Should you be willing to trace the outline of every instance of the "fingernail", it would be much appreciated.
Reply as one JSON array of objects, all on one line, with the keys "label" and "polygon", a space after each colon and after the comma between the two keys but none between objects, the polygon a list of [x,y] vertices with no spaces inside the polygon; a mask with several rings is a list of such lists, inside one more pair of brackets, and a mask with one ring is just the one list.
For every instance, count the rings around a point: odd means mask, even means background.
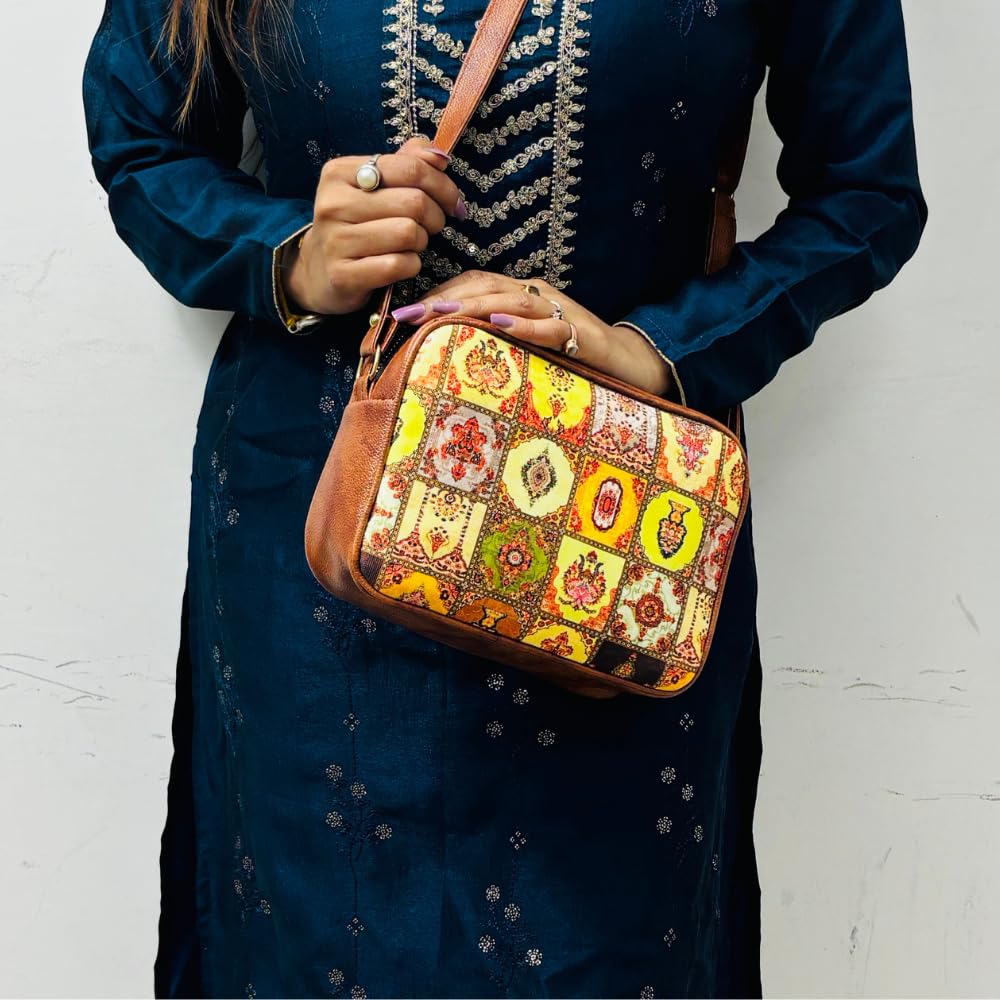
[{"label": "fingernail", "polygon": [[461,221],[465,221],[468,215],[467,208],[464,197],[460,195],[455,207],[455,216]]},{"label": "fingernail", "polygon": [[462,303],[455,301],[440,301],[432,304],[433,311],[437,313],[449,313],[459,311]]},{"label": "fingernail", "polygon": [[432,145],[427,147],[428,150],[444,158],[451,163],[452,158],[451,154],[440,148]]},{"label": "fingernail", "polygon": [[503,329],[510,329],[515,323],[515,318],[511,315],[500,313],[492,313],[490,316],[490,322]]},{"label": "fingernail", "polygon": [[402,322],[411,323],[423,317],[426,311],[426,306],[421,303],[416,303],[400,307],[392,311],[391,316],[398,322]]}]

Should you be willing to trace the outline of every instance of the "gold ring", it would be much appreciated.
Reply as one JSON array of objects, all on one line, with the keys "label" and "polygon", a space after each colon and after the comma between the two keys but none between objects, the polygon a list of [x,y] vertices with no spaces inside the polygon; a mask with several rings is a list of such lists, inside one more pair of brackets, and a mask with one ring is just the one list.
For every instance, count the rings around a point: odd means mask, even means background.
[{"label": "gold ring", "polygon": [[562,305],[557,301],[549,299],[549,301],[554,307],[551,318],[559,320],[564,319],[564,313]]},{"label": "gold ring", "polygon": [[539,289],[536,285],[530,284],[524,284],[522,287],[523,291],[527,294],[538,296],[541,294]]},{"label": "gold ring", "polygon": [[574,323],[569,322],[570,333],[570,337],[563,345],[562,349],[564,353],[571,357],[575,357],[579,352],[578,333]]},{"label": "gold ring", "polygon": [[382,154],[376,153],[358,168],[356,172],[356,183],[361,190],[368,192],[372,192],[376,190],[381,186],[382,180],[382,176],[377,165],[377,160]]}]

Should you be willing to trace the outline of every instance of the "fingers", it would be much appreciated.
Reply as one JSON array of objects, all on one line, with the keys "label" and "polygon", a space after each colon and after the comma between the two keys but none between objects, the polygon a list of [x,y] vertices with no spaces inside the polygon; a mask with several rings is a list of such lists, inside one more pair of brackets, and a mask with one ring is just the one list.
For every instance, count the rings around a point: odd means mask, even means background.
[{"label": "fingers", "polygon": [[[419,323],[432,316],[453,313],[489,320],[493,314],[513,315],[538,320],[552,318],[556,310],[555,302],[560,302],[565,309],[566,299],[539,278],[523,282],[505,275],[481,271],[467,271],[438,285],[433,291],[412,304],[394,311],[394,316],[399,322]],[[529,286],[538,289],[538,295],[528,291]]]},{"label": "fingers", "polygon": [[518,339],[556,352],[561,351],[571,336],[571,330],[567,320],[554,318],[536,319],[502,313],[494,313],[489,318],[492,323]]},{"label": "fingers", "polygon": [[[449,295],[439,295],[437,289],[432,299],[426,303],[431,314],[461,313],[465,315],[488,320],[494,314],[505,314],[540,320],[552,317],[555,310],[553,302],[544,297],[531,294],[516,288],[512,290],[491,294],[476,294],[464,289],[462,297],[453,299]],[[456,296],[459,290],[455,289]]]},{"label": "fingers", "polygon": [[396,252],[422,252],[428,245],[429,231],[409,216],[398,216],[339,226],[329,234],[328,239],[335,245],[337,255],[347,260]]},{"label": "fingers", "polygon": [[338,183],[325,193],[324,202],[320,209],[321,217],[328,217],[339,222],[355,224],[390,218],[409,218],[434,235],[443,229],[447,221],[446,217],[439,204],[421,190],[412,188],[381,188],[362,197],[358,197],[358,189],[343,183]]},{"label": "fingers", "polygon": [[[321,186],[345,185],[352,190],[348,200],[353,203],[362,198],[374,198],[383,188],[407,188],[421,191],[438,205],[445,215],[461,218],[465,217],[465,206],[459,189],[452,179],[439,167],[432,165],[428,160],[442,158],[426,153],[425,146],[418,155],[400,152],[381,156],[376,162],[383,181],[378,192],[362,192],[356,182],[356,174],[359,167],[371,158],[360,156],[346,156],[328,160],[321,171]],[[335,197],[348,198],[344,192],[335,192]]]},{"label": "fingers", "polygon": [[417,252],[392,252],[383,254],[366,256],[358,259],[338,259],[328,268],[327,276],[330,286],[347,300],[355,303],[355,308],[360,307],[373,289],[415,277],[420,272],[421,260]]},{"label": "fingers", "polygon": [[415,277],[421,271],[421,259],[417,253],[389,253],[383,255],[366,257],[348,264],[347,269],[349,273],[356,274],[362,286],[368,288],[377,288]]},{"label": "fingers", "polygon": [[438,169],[444,169],[451,162],[452,158],[450,154],[432,145],[429,140],[422,136],[414,136],[409,139],[400,147],[399,152],[404,154],[416,156]]},{"label": "fingers", "polygon": [[[558,293],[545,281],[533,278],[526,282],[493,272],[469,270],[443,282],[419,300],[429,305],[435,301],[472,299],[486,295],[518,292],[537,301],[556,297]],[[536,296],[525,291],[525,287],[529,284],[537,288],[540,294]],[[548,305],[550,312],[553,305],[549,301]]]}]

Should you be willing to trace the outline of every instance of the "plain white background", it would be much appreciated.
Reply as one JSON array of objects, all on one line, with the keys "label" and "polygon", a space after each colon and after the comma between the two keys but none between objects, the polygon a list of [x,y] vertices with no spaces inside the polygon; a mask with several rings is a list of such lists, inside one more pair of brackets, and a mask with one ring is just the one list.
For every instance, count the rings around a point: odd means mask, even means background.
[{"label": "plain white background", "polygon": [[[775,996],[986,996],[1000,993],[1000,766],[996,721],[1000,707],[996,412],[1000,348],[994,239],[1000,159],[1000,5],[994,0],[907,0],[906,7],[922,178],[932,217],[920,251],[891,288],[834,323],[748,407],[761,594],[765,751],[756,832],[763,890],[765,992]],[[226,316],[188,311],[161,291],[115,235],[88,161],[80,95],[81,64],[103,8],[100,0],[4,0],[0,55],[4,133],[0,328],[0,995],[128,996],[150,993],[158,898],[158,841],[164,815],[173,675],[183,578],[191,444],[207,366]],[[783,202],[772,176],[778,146],[760,110],[740,199],[741,239],[764,229]]]}]

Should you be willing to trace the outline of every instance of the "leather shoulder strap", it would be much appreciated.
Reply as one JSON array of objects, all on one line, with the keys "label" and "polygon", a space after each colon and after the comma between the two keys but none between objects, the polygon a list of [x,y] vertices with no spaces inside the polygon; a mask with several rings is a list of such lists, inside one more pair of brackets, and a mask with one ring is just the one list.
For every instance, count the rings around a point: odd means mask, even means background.
[{"label": "leather shoulder strap", "polygon": [[737,115],[729,131],[723,138],[718,172],[714,191],[705,258],[705,274],[712,274],[728,263],[736,240],[736,220],[734,195],[740,180],[745,160],[749,138],[753,109],[752,103]]},{"label": "leather shoulder strap", "polygon": [[437,129],[434,145],[450,153],[454,148],[469,122],[498,67],[519,21],[527,0],[490,0],[463,60],[462,65]]}]

